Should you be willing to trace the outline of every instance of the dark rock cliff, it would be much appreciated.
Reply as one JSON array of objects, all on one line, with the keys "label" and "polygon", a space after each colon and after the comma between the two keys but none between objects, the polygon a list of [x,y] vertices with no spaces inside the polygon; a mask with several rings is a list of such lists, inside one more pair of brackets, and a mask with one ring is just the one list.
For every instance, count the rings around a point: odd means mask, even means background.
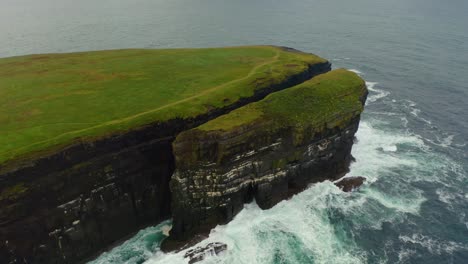
[{"label": "dark rock cliff", "polygon": [[[367,94],[364,81],[354,74],[343,70],[338,70],[322,75],[296,87],[270,95],[258,103],[249,105],[199,127],[182,133],[178,136],[173,145],[175,158],[176,170],[171,180],[173,225],[169,238],[163,242],[162,250],[169,251],[190,245],[198,241],[197,235],[205,235],[218,224],[228,223],[243,208],[244,204],[255,200],[262,209],[270,208],[279,202],[304,189],[311,183],[339,178],[348,172],[354,135],[358,128],[361,113]],[[256,115],[260,118],[246,118],[247,114]]]},{"label": "dark rock cliff", "polygon": [[246,104],[260,100],[270,93],[290,87],[303,82],[312,77],[330,70],[329,62],[312,65],[306,71],[290,77],[279,84],[257,91],[253,97],[240,99],[227,107],[213,110],[194,119],[179,119],[147,126],[124,134],[96,140],[91,143],[78,143],[51,155],[16,166],[0,168],[0,263],[77,263],[95,255],[107,247],[146,226],[155,224],[171,216],[171,194],[169,188],[169,182],[175,166],[172,151],[172,142],[177,134],[185,130],[190,129]]},{"label": "dark rock cliff", "polygon": [[[314,137],[306,144],[299,146],[293,144],[294,132],[290,130],[281,131],[273,136],[256,134],[247,140],[239,140],[240,135],[227,135],[224,139],[208,138],[202,142],[203,148],[201,152],[207,160],[195,168],[178,168],[172,178],[171,185],[173,196],[172,210],[173,218],[173,226],[171,232],[171,238],[164,242],[163,249],[169,251],[183,246],[197,234],[208,232],[218,224],[228,223],[243,208],[244,204],[250,202],[255,199],[260,208],[265,209],[270,208],[279,202],[301,191],[311,183],[332,179],[338,179],[347,172],[351,159],[351,148],[353,144],[353,139],[359,123],[359,118],[355,118],[348,123],[344,129],[332,129]],[[218,144],[229,145],[233,150],[231,155],[223,156],[222,167],[212,159]],[[175,146],[175,155],[181,152],[189,151],[185,147],[186,142],[179,142]]]}]

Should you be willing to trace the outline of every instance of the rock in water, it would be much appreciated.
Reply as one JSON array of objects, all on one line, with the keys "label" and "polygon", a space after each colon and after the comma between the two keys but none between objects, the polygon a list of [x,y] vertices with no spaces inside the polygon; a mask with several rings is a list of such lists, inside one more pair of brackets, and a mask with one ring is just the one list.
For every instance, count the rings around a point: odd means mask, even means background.
[{"label": "rock in water", "polygon": [[227,245],[219,242],[208,243],[205,247],[198,247],[194,249],[187,251],[185,255],[184,254],[184,258],[189,258],[189,264],[195,263],[203,260],[207,257],[212,256],[216,256],[223,252],[227,250]]},{"label": "rock in water", "polygon": [[337,186],[345,192],[349,192],[354,190],[358,188],[364,183],[366,179],[363,177],[347,177],[335,182],[336,187]]}]

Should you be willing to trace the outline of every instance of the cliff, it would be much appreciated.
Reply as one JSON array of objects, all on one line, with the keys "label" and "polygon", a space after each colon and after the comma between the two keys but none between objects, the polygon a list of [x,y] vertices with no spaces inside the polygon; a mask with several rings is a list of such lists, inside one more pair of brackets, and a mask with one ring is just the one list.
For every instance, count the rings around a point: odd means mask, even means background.
[{"label": "cliff", "polygon": [[330,70],[330,64],[325,60],[313,55],[276,47],[240,47],[223,49],[141,50],[132,50],[36,55],[4,59],[0,60],[0,206],[0,263],[76,263],[90,257],[143,227],[155,224],[171,216],[171,200],[179,199],[170,195],[169,182],[176,166],[173,153],[173,140],[181,132],[191,129],[247,104],[261,100],[268,94],[299,84],[314,76]]},{"label": "cliff", "polygon": [[255,200],[261,208],[266,209],[302,190],[311,183],[331,179],[336,179],[348,172],[354,135],[357,129],[367,94],[365,82],[354,73],[344,70],[336,70],[319,76],[292,88],[271,94],[259,102],[250,104],[195,128],[179,134],[173,144],[176,170],[171,180],[173,225],[169,238],[164,241],[162,250],[174,250],[195,241],[189,241],[199,234],[206,233],[217,224],[228,222],[243,208],[243,204]]}]

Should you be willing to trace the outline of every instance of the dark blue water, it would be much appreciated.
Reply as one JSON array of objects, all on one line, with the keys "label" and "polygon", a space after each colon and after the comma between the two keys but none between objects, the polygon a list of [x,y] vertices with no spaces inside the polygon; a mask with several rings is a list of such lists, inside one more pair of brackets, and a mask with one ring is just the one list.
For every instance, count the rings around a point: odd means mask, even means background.
[{"label": "dark blue water", "polygon": [[[318,184],[267,211],[263,211],[251,203],[229,225],[217,227],[203,244],[216,240],[228,244],[229,250],[222,256],[209,258],[203,263],[468,263],[468,103],[468,0],[353,0],[298,0],[292,1],[270,0],[83,0],[0,0],[0,57],[37,53],[137,47],[152,48],[269,44],[288,46],[318,54],[331,60],[335,67],[343,67],[357,71],[367,80],[370,94],[353,152],[357,160],[352,166],[350,174],[367,176],[368,182],[359,191],[349,194],[342,193],[330,182]],[[98,263],[185,263],[181,254],[163,254],[157,248],[170,221],[160,225],[143,230],[135,237],[94,261]]]}]

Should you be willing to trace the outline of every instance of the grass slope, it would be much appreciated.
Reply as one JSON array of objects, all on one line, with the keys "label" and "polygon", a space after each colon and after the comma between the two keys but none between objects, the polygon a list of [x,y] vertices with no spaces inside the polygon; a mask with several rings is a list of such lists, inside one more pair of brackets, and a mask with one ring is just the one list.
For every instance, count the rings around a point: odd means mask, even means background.
[{"label": "grass slope", "polygon": [[68,145],[77,140],[89,140],[115,133],[120,133],[142,125],[171,119],[192,117],[208,111],[213,108],[228,105],[242,97],[252,96],[254,91],[285,79],[290,75],[301,72],[310,64],[321,63],[326,61],[314,55],[292,52],[269,46],[253,46],[247,47],[213,48],[208,49],[120,50],[57,54],[33,55],[0,59],[0,163]]},{"label": "grass slope", "polygon": [[339,127],[347,121],[361,113],[364,108],[360,100],[366,93],[367,89],[364,81],[355,73],[343,69],[339,69],[315,77],[308,81],[293,87],[289,89],[271,94],[261,101],[244,106],[218,118],[208,122],[190,131],[196,133],[217,132],[222,133],[237,130],[242,131],[241,127],[249,126],[253,124],[257,127],[261,127],[266,130],[275,131],[284,127],[292,127],[297,130],[314,128],[319,132],[327,127],[331,128],[335,127]]}]

